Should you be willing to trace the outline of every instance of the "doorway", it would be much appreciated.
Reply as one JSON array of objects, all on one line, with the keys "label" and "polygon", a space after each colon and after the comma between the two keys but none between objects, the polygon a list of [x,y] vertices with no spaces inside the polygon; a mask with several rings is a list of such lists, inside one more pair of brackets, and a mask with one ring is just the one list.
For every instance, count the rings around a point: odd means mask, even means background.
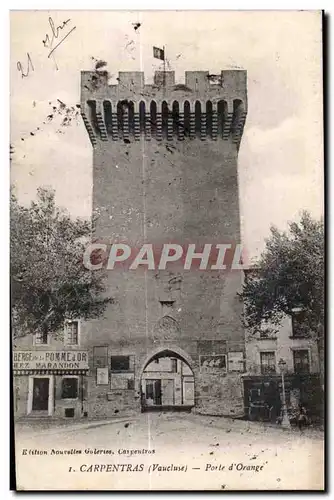
[{"label": "doorway", "polygon": [[161,405],[162,401],[161,384],[161,380],[157,379],[153,380],[147,379],[146,381],[145,400],[147,406],[160,405]]},{"label": "doorway", "polygon": [[141,381],[141,401],[142,411],[166,410],[181,411],[189,411],[195,404],[195,395],[194,374],[188,363],[178,354],[171,351],[162,351],[154,356],[147,362],[142,374]]},{"label": "doorway", "polygon": [[32,411],[48,411],[49,391],[49,378],[33,378],[33,394],[32,407]]},{"label": "doorway", "polygon": [[53,410],[53,395],[54,385],[53,376],[30,376],[29,379],[29,389],[27,405],[27,413],[28,415],[32,413],[40,415],[51,415]]}]

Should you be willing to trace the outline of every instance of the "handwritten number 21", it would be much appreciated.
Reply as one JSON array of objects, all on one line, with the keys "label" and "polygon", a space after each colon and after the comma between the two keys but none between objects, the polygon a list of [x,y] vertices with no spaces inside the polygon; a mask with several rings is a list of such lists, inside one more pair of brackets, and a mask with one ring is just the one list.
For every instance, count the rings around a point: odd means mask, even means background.
[{"label": "handwritten number 21", "polygon": [[27,69],[25,72],[22,65],[20,61],[17,62],[17,68],[21,73],[21,78],[28,77],[30,70],[34,71],[34,67],[29,53],[27,53]]}]

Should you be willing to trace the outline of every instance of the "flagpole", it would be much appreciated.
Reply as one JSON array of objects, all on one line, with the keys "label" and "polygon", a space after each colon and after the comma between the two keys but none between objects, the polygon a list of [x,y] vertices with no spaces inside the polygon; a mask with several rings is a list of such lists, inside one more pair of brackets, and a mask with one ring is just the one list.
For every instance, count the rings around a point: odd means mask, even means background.
[{"label": "flagpole", "polygon": [[166,84],[166,74],[165,76],[166,70],[166,59],[165,44],[163,47],[163,55],[164,57],[163,64],[164,62],[163,67],[163,85],[165,88]]}]

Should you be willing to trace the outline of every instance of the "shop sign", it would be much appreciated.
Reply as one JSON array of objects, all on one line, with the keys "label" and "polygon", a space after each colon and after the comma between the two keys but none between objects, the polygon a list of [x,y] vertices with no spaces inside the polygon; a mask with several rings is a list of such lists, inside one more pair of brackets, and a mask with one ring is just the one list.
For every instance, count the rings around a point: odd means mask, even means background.
[{"label": "shop sign", "polygon": [[15,350],[13,353],[13,370],[59,370],[88,369],[88,352],[79,350],[57,351],[56,350],[52,351],[19,351]]},{"label": "shop sign", "polygon": [[226,371],[226,356],[227,355],[224,354],[220,355],[201,355],[200,358],[200,363],[201,371],[215,372]]}]

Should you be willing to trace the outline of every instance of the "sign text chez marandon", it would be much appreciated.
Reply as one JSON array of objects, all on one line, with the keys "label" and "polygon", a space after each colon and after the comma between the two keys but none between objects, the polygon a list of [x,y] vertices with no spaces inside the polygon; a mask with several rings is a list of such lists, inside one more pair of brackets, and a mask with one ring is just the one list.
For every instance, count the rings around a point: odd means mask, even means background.
[{"label": "sign text chez marandon", "polygon": [[21,370],[65,369],[88,369],[88,353],[85,351],[27,351],[13,351],[13,369],[18,370],[23,369]]}]

